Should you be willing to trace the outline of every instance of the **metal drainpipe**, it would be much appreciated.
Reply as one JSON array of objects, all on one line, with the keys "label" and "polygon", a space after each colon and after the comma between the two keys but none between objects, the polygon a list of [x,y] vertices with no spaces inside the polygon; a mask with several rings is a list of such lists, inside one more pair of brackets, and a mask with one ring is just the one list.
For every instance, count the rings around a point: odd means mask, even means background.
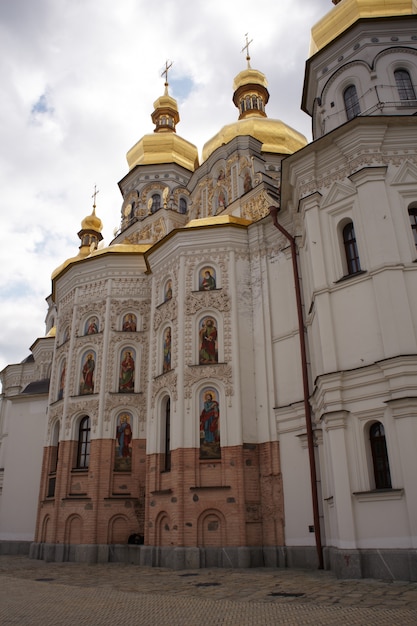
[{"label": "metal drainpipe", "polygon": [[269,211],[273,221],[274,226],[285,236],[290,243],[297,311],[302,370],[303,388],[303,394],[308,447],[313,513],[314,527],[316,546],[319,564],[319,569],[324,569],[323,554],[321,539],[318,499],[316,467],[314,449],[314,442],[312,426],[311,409],[309,401],[309,390],[307,364],[304,322],[301,295],[300,283],[297,260],[297,250],[295,240],[282,225],[278,223],[277,216],[279,209],[275,206],[270,206]]}]

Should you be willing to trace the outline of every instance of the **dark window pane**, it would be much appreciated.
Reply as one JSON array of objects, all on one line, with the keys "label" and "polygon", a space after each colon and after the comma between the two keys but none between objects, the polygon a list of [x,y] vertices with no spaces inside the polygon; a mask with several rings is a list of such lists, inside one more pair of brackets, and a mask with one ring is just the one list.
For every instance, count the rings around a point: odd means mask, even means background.
[{"label": "dark window pane", "polygon": [[373,424],[370,430],[370,439],[375,481],[376,489],[388,489],[392,488],[385,435],[383,426],[380,422]]},{"label": "dark window pane", "polygon": [[88,468],[89,464],[90,448],[90,417],[86,417],[81,420],[79,430],[78,448],[77,455],[77,468]]},{"label": "dark window pane", "polygon": [[417,247],[417,207],[409,207],[408,211],[410,222],[415,244]]},{"label": "dark window pane", "polygon": [[170,471],[171,467],[171,461],[170,438],[170,400],[169,397],[166,404],[165,419],[165,439],[164,452],[165,456],[164,469],[166,471]]},{"label": "dark window pane", "polygon": [[394,72],[394,75],[399,96],[401,101],[407,101],[416,99],[415,92],[411,80],[409,73],[405,70],[401,69]]},{"label": "dark window pane", "polygon": [[360,114],[360,107],[356,87],[353,85],[351,85],[345,89],[344,94],[344,100],[346,112],[348,120],[352,119]]},{"label": "dark window pane", "polygon": [[351,222],[345,226],[343,230],[343,239],[347,264],[348,274],[353,274],[358,272],[361,270],[358,250],[356,240],[353,223]]}]

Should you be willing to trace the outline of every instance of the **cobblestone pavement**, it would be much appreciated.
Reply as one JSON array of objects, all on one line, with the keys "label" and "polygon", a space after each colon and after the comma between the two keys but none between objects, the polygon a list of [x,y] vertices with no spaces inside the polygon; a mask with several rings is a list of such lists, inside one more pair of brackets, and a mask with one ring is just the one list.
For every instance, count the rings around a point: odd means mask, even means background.
[{"label": "cobblestone pavement", "polygon": [[275,569],[218,569],[173,571],[161,568],[146,568],[133,565],[109,564],[47,563],[18,556],[0,556],[0,624],[26,626],[135,625],[158,626],[191,626],[324,625],[417,625],[417,583],[376,581],[372,580],[337,580],[330,572]]}]

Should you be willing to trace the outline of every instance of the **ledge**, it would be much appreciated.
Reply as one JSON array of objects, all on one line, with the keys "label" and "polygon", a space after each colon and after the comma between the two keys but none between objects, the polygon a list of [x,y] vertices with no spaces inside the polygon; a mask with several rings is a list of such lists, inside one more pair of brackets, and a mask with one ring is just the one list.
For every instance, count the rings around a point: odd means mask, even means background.
[{"label": "ledge", "polygon": [[353,496],[360,502],[384,501],[397,500],[402,499],[404,492],[404,488],[398,489],[376,489],[371,491],[357,492],[353,492]]},{"label": "ledge", "polygon": [[67,496],[61,499],[62,501],[77,500],[87,500],[91,501],[93,499],[86,494],[82,493],[80,494],[70,494]]},{"label": "ledge", "polygon": [[123,494],[113,494],[110,496],[106,497],[103,499],[104,501],[113,500],[120,500],[124,499],[129,500],[138,500],[139,498],[135,496],[132,496],[130,492],[129,493]]},{"label": "ledge", "polygon": [[217,485],[213,485],[211,486],[199,486],[189,487],[190,491],[205,490],[227,490],[231,489],[231,486],[225,485],[227,486]]},{"label": "ledge", "polygon": [[360,270],[360,271],[350,274],[345,275],[336,281],[334,281],[334,284],[338,284],[345,281],[349,280],[362,275],[367,274],[367,270]]},{"label": "ledge", "polygon": [[153,491],[152,490],[151,495],[169,495],[173,493],[173,490],[170,488],[166,489],[165,489]]}]

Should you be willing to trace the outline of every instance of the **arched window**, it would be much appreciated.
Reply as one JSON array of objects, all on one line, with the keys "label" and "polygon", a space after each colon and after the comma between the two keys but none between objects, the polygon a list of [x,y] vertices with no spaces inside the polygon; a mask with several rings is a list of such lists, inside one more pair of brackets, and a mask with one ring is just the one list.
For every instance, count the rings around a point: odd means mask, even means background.
[{"label": "arched window", "polygon": [[80,421],[78,438],[77,459],[76,467],[80,469],[84,469],[88,468],[89,464],[90,450],[90,418],[87,416]]},{"label": "arched window", "polygon": [[153,193],[152,198],[151,212],[154,213],[160,209],[161,203],[161,198],[159,194],[154,194]]},{"label": "arched window", "polygon": [[164,471],[171,471],[171,450],[170,446],[171,426],[170,403],[170,398],[168,398],[166,402],[165,413],[165,418],[164,441]]},{"label": "arched window", "polygon": [[349,85],[344,91],[343,95],[347,119],[350,120],[359,115],[361,111],[360,112],[360,108],[359,101],[356,88],[354,85]]},{"label": "arched window", "polygon": [[181,214],[185,214],[187,211],[187,201],[184,199],[186,198],[181,197],[179,203],[179,213]]},{"label": "arched window", "polygon": [[411,79],[410,75],[407,70],[399,69],[394,72],[394,75],[399,96],[401,101],[415,101],[411,106],[416,103],[416,97],[413,85]]},{"label": "arched window", "polygon": [[376,489],[388,489],[392,488],[389,464],[384,427],[380,422],[377,422],[371,426],[369,433],[373,465],[374,472],[375,486]]},{"label": "arched window", "polygon": [[346,259],[348,274],[355,274],[361,270],[360,263],[354,228],[353,222],[349,222],[343,229],[342,233]]},{"label": "arched window", "polygon": [[413,234],[414,242],[417,248],[417,203],[413,203],[408,209],[409,218],[410,222],[411,229]]}]

